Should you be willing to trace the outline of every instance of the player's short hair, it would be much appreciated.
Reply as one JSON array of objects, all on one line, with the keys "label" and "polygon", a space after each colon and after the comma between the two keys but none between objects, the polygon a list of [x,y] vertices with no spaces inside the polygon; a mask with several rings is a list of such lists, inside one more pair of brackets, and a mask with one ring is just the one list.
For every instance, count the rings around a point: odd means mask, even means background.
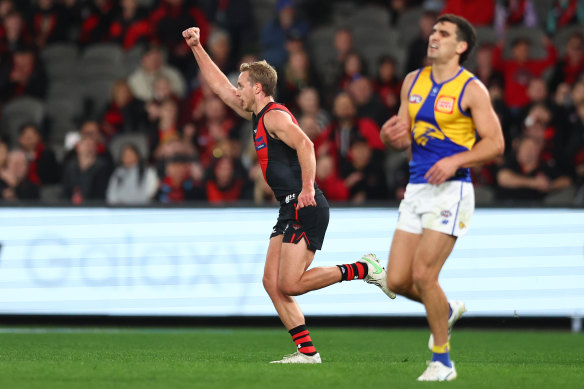
[{"label": "player's short hair", "polygon": [[459,64],[464,63],[472,51],[476,44],[477,39],[476,30],[468,20],[460,16],[452,14],[444,14],[439,17],[436,21],[436,23],[445,22],[449,22],[455,24],[457,27],[456,31],[457,41],[463,41],[467,43],[467,49],[460,56],[459,60]]},{"label": "player's short hair", "polygon": [[240,72],[244,72],[247,71],[250,79],[253,84],[260,83],[266,96],[274,96],[277,83],[277,72],[273,67],[264,60],[245,63],[240,64]]}]

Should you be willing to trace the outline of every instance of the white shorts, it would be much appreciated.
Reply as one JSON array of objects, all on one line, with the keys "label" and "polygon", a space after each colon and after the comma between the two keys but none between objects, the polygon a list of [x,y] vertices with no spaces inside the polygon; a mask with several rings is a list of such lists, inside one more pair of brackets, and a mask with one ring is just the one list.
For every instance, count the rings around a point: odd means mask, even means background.
[{"label": "white shorts", "polygon": [[474,210],[475,203],[473,186],[471,182],[453,181],[447,181],[438,186],[424,183],[407,185],[404,197],[399,206],[399,215],[396,228],[410,233],[421,234],[424,229],[430,229],[454,236],[462,236],[467,232]]}]

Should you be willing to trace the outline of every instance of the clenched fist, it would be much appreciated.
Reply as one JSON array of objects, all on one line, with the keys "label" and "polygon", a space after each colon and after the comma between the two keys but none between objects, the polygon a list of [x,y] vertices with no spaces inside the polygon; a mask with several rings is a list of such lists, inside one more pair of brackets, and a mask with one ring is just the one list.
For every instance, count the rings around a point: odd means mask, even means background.
[{"label": "clenched fist", "polygon": [[183,37],[189,46],[189,47],[193,48],[199,45],[200,41],[200,29],[196,27],[192,27],[183,31],[182,34]]}]

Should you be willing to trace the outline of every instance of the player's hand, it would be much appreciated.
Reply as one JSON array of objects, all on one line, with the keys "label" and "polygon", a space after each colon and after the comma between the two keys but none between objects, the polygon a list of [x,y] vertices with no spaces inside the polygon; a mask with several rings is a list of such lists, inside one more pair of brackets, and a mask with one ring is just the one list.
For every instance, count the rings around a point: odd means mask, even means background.
[{"label": "player's hand", "polygon": [[303,188],[298,197],[297,205],[297,209],[300,209],[304,207],[311,206],[316,206],[315,193],[314,187],[309,187],[307,188]]},{"label": "player's hand", "polygon": [[448,179],[454,176],[459,166],[452,157],[447,157],[441,159],[434,164],[428,171],[425,175],[425,178],[429,184],[436,185],[440,185]]},{"label": "player's hand", "polygon": [[200,43],[200,29],[197,27],[192,27],[187,29],[182,32],[182,35],[189,47],[193,48],[199,45]]},{"label": "player's hand", "polygon": [[387,145],[394,145],[396,141],[398,141],[408,134],[410,130],[408,123],[401,118],[395,115],[384,123],[381,129],[380,136],[383,143]]}]

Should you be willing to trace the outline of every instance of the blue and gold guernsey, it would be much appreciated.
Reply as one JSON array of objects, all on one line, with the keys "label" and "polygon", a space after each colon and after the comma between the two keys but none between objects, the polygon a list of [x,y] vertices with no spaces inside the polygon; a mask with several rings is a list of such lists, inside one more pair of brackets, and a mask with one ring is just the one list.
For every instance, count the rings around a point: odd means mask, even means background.
[{"label": "blue and gold guernsey", "polygon": [[[424,175],[436,162],[445,157],[471,149],[476,141],[476,130],[473,120],[469,113],[462,110],[461,103],[465,90],[471,80],[476,79],[474,75],[462,67],[454,77],[440,84],[436,83],[433,79],[430,66],[418,70],[408,94],[409,103],[408,107],[412,125],[412,158],[410,162],[410,183],[427,183]],[[470,169],[464,168],[458,170],[449,181],[455,180],[471,182]]]}]

